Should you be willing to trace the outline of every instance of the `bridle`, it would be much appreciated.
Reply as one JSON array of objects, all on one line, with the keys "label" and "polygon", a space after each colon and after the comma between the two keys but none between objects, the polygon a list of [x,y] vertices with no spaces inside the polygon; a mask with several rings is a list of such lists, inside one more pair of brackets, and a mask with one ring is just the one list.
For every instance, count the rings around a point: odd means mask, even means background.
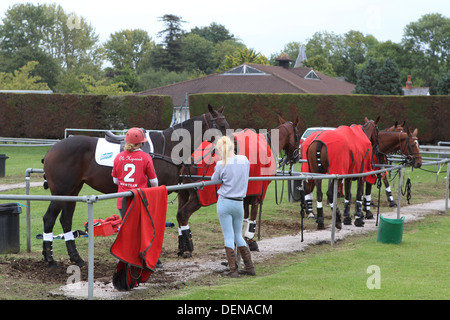
[{"label": "bridle", "polygon": [[211,129],[211,128],[220,130],[219,126],[217,124],[216,120],[220,119],[224,119],[226,118],[222,115],[216,116],[218,117],[213,117],[211,113],[209,113],[208,112],[211,124],[211,125],[208,123],[207,114],[206,112],[204,115],[203,113],[203,119],[207,127],[207,129]]},{"label": "bridle", "polygon": [[[406,161],[404,162],[411,164],[413,167],[416,162],[416,157],[417,160],[422,158],[420,152],[416,152],[412,149],[411,144],[411,140],[415,145],[418,141],[418,138],[410,136],[409,134],[403,131],[384,131],[390,134],[398,134],[398,143],[399,149],[392,148],[388,148],[381,138],[378,139],[380,144],[381,144],[389,151],[382,153],[378,145],[376,150],[377,154],[382,154],[385,156],[391,153],[398,151],[403,155]],[[403,133],[406,137],[403,144],[402,137]]]},{"label": "bridle", "polygon": [[[287,148],[285,157],[282,160],[280,166],[281,166],[289,162],[291,166],[297,162],[298,162],[300,155],[299,148],[300,150],[299,142],[300,144],[300,136],[296,127],[291,121],[287,121],[284,123],[277,127],[282,128],[286,130],[288,134],[288,138],[289,143],[288,148]],[[291,136],[290,132],[285,126],[285,124],[288,124],[292,126],[294,133],[294,144],[291,143]]]}]

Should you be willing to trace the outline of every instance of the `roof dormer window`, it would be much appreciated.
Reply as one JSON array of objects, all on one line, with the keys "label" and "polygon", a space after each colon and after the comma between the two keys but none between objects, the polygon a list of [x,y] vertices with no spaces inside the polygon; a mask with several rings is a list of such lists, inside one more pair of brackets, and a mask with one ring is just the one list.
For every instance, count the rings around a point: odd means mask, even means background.
[{"label": "roof dormer window", "polygon": [[244,64],[230,70],[222,74],[223,75],[266,75],[268,74],[264,72],[255,68]]},{"label": "roof dormer window", "polygon": [[321,80],[318,76],[314,71],[315,70],[311,70],[304,78],[305,79],[317,80]]}]

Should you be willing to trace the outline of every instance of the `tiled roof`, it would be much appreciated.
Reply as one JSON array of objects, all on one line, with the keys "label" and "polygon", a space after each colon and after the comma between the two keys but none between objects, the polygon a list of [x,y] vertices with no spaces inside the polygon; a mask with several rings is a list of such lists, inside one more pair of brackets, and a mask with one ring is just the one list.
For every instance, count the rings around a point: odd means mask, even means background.
[{"label": "tiled roof", "polygon": [[315,71],[320,80],[305,79],[304,77],[313,69],[309,68],[302,68],[286,69],[282,67],[247,63],[247,65],[264,72],[264,74],[240,74],[226,75],[225,73],[208,75],[200,78],[184,81],[161,87],[146,90],[136,94],[141,95],[150,95],[154,94],[163,95],[170,95],[175,106],[182,105],[185,103],[186,94],[226,92],[269,93],[307,93],[330,94],[351,94],[355,86],[353,84],[333,78]]}]

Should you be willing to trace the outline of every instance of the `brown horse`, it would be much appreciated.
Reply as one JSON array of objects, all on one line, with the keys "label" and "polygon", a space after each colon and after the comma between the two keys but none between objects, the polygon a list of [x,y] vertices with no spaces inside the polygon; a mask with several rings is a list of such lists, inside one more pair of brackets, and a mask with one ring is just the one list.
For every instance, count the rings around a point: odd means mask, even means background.
[{"label": "brown horse", "polygon": [[[101,193],[116,193],[118,189],[111,176],[112,167],[99,165],[95,159],[95,154],[98,138],[83,136],[72,136],[57,143],[49,150],[43,160],[45,176],[52,195],[60,195],[77,196],[85,183]],[[160,185],[177,185],[180,181],[180,171],[184,162],[190,159],[191,154],[203,140],[207,129],[219,130],[221,134],[225,134],[230,127],[222,113],[223,107],[216,111],[208,104],[208,112],[199,116],[190,119],[160,132],[150,132],[149,136],[155,150],[152,155],[155,169]],[[71,236],[73,214],[76,206],[76,202],[51,201],[46,213],[43,218],[44,226],[44,235],[43,250],[44,260],[52,267],[56,267],[56,263],[53,258],[52,251],[52,232],[57,216],[61,213],[60,221],[65,235],[66,245],[70,260],[80,266],[84,265],[84,260],[79,256],[74,240]],[[178,147],[183,143],[183,149]]]},{"label": "brown horse", "polygon": [[[201,201],[197,190],[189,189],[187,190],[180,190],[178,194],[179,208],[178,206],[177,218],[179,226],[179,255],[185,258],[192,258],[193,245],[191,232],[188,223],[190,216],[204,205]],[[298,134],[297,125],[299,121],[298,116],[294,122],[286,121],[280,117],[280,126],[267,132],[267,141],[272,146],[278,144],[278,149],[273,150],[273,154],[278,155],[278,151],[284,150],[286,159],[291,165],[297,162],[299,154],[298,147],[300,139],[300,135]],[[262,200],[262,194],[258,195],[249,195],[244,200],[244,218],[249,218],[249,207],[252,206],[251,213],[251,219],[256,221],[257,209]],[[190,176],[199,174],[199,167],[191,166],[185,169],[184,173],[186,177],[184,183],[193,182]],[[271,181],[266,181],[261,185],[268,185]],[[271,140],[278,135],[278,141]],[[212,203],[215,203],[216,199],[215,197]],[[257,146],[248,146],[254,148]]]},{"label": "brown horse", "polygon": [[[302,166],[302,170],[305,171],[304,167],[308,167],[308,172],[313,173],[346,174],[358,173],[367,170],[371,160],[371,148],[377,145],[378,135],[379,131],[377,125],[379,116],[376,121],[365,119],[365,124],[360,126],[364,134],[369,139],[370,143],[358,132],[359,125],[350,127],[342,126],[337,129],[317,133],[312,135],[306,139],[302,146],[308,149],[302,151],[304,159],[307,159],[307,166]],[[322,188],[322,179],[305,181],[304,185],[307,213],[312,212],[312,194],[315,185],[317,188],[317,215],[316,220],[318,229],[324,229],[324,222],[322,202],[323,197]],[[355,216],[355,226],[363,226],[363,216],[361,212],[363,191],[363,178],[357,178],[358,183],[357,192],[357,202]],[[330,180],[327,196],[331,207],[338,204],[333,202],[333,184]],[[327,136],[335,138],[334,146],[333,150],[329,150],[326,144],[321,139]],[[343,161],[342,167],[337,168],[340,172],[333,172],[333,166],[330,171],[331,161]],[[338,129],[345,129],[348,134],[352,134],[350,130],[357,132],[347,139],[341,135],[336,135]],[[336,208],[336,227],[340,229],[342,227],[340,217],[339,208]],[[349,193],[345,197],[347,198],[351,197]]]}]

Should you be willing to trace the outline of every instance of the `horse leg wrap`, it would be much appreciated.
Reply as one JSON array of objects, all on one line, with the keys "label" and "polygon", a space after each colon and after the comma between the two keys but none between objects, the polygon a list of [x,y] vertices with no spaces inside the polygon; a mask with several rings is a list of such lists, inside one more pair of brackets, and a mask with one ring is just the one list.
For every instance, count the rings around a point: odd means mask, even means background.
[{"label": "horse leg wrap", "polygon": [[179,256],[183,256],[185,258],[191,257],[191,253],[194,249],[191,232],[189,226],[185,227],[183,227],[179,228],[179,237],[178,235],[179,243],[179,250],[178,254]]},{"label": "horse leg wrap", "polygon": [[324,225],[323,208],[321,207],[319,208],[317,208],[317,220],[316,218],[317,225],[317,229],[322,230],[320,229],[325,229]]},{"label": "horse leg wrap", "polygon": [[253,239],[255,234],[256,226],[256,220],[248,220],[247,224],[246,225],[246,230],[244,234],[244,238],[247,243],[249,247],[250,251],[259,251],[259,248],[257,242],[254,240]]},{"label": "horse leg wrap", "polygon": [[343,212],[344,218],[344,222],[343,220],[344,225],[351,225],[352,221],[350,215],[350,203],[349,201],[345,201],[344,208],[344,214]]},{"label": "horse leg wrap", "polygon": [[53,252],[52,247],[53,241],[44,240],[43,243],[43,250],[42,252],[43,256],[43,260],[48,263],[48,266],[54,268],[58,265],[57,264],[54,260],[53,257]]},{"label": "horse leg wrap", "polygon": [[387,187],[386,189],[386,193],[387,199],[389,202],[389,206],[392,207],[397,207],[397,205],[395,201],[394,200],[390,187]]},{"label": "horse leg wrap", "polygon": [[80,267],[85,265],[85,264],[84,260],[80,257],[76,248],[75,241],[74,239],[70,240],[66,239],[66,241],[65,241],[68,254],[70,258],[70,261],[74,262],[76,265],[80,266]]},{"label": "horse leg wrap", "polygon": [[312,218],[314,217],[313,206],[313,197],[312,193],[305,195],[306,211],[308,217]]},{"label": "horse leg wrap", "polygon": [[361,209],[362,207],[362,201],[357,200],[356,202],[355,209],[355,218],[354,225],[358,227],[363,227],[364,225],[364,219],[363,221],[364,216],[362,213]]},{"label": "horse leg wrap", "polygon": [[336,212],[335,227],[338,229],[342,229],[342,224],[340,211],[338,207],[336,208]]},{"label": "horse leg wrap", "polygon": [[365,218],[368,219],[372,219],[374,218],[373,214],[370,210],[371,202],[371,195],[366,195],[364,198],[363,206],[363,210],[365,213]]}]

